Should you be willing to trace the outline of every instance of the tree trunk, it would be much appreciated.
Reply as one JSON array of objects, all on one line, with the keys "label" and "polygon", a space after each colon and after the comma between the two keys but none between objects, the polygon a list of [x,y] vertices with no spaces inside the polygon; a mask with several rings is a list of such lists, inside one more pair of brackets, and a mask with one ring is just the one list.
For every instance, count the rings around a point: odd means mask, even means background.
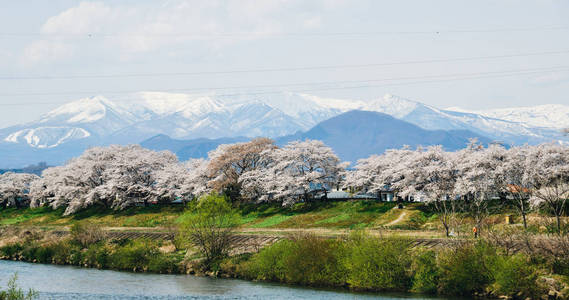
[{"label": "tree trunk", "polygon": [[525,204],[523,198],[521,201],[521,212],[523,223],[524,229],[528,230],[527,229],[527,222],[526,217]]}]

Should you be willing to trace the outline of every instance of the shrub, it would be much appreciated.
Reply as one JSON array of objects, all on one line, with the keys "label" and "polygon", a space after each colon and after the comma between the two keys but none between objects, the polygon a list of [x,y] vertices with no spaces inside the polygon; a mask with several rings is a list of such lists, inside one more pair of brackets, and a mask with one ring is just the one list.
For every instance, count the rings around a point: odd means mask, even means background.
[{"label": "shrub", "polygon": [[88,247],[84,254],[84,263],[89,266],[93,266],[97,268],[104,268],[108,267],[110,258],[110,254],[111,252],[109,248],[106,244],[99,242]]},{"label": "shrub", "polygon": [[104,232],[97,225],[85,222],[77,222],[71,226],[70,232],[72,239],[78,243],[84,248],[86,248],[90,245],[96,243],[104,238]]},{"label": "shrub", "polygon": [[284,256],[284,260],[287,281],[290,283],[298,283],[310,285],[339,285],[345,282],[345,272],[341,260],[343,249],[342,244],[338,241],[325,239],[310,235],[296,237],[291,245],[292,247],[287,252],[289,255]]},{"label": "shrub", "polygon": [[158,246],[150,240],[141,239],[139,240],[134,240],[130,241],[123,246],[118,248],[110,257],[110,267],[121,270],[144,271],[148,270],[148,264],[153,256],[159,255]]},{"label": "shrub", "polygon": [[27,261],[32,261],[37,258],[36,257],[36,253],[41,247],[41,246],[34,242],[28,242],[26,243],[25,243],[21,253],[22,258]]},{"label": "shrub", "polygon": [[272,245],[264,248],[249,261],[244,269],[244,276],[254,279],[270,281],[286,281],[287,270],[286,257],[290,256],[291,254],[294,242],[290,240],[282,240]]},{"label": "shrub", "polygon": [[148,271],[158,273],[175,273],[179,270],[179,266],[178,261],[174,256],[159,253],[159,254],[154,256],[150,258],[148,265]]},{"label": "shrub", "polygon": [[57,264],[63,264],[80,265],[82,260],[82,256],[81,247],[69,240],[64,240],[57,243],[53,244],[53,252],[52,261]]},{"label": "shrub", "polygon": [[438,264],[440,269],[439,288],[439,292],[443,294],[460,295],[471,295],[477,292],[482,292],[488,284],[492,283],[492,274],[488,264],[492,265],[497,256],[495,249],[482,242],[474,244],[463,244],[454,249],[443,251],[438,255]]},{"label": "shrub", "polygon": [[232,247],[231,242],[234,229],[238,223],[238,215],[226,197],[214,193],[201,197],[198,201],[194,202],[190,210],[181,218],[183,221],[180,229],[180,233],[199,249],[205,257],[204,265],[206,269],[210,269],[217,264],[219,260],[227,256]]},{"label": "shrub", "polygon": [[296,236],[291,240],[283,240],[263,249],[248,262],[244,263],[245,268],[241,269],[237,268],[245,277],[262,280],[278,281],[297,284],[323,286],[337,286],[345,284],[345,275],[346,273],[341,261],[343,253],[342,247],[342,243],[338,241],[319,238],[311,235]]},{"label": "shrub", "polygon": [[40,263],[51,263],[55,251],[54,250],[53,245],[49,244],[48,245],[44,245],[39,247],[35,250],[35,259]]},{"label": "shrub", "polygon": [[413,276],[413,280],[412,291],[420,293],[434,294],[437,293],[438,281],[439,281],[440,273],[436,260],[436,253],[433,251],[421,251],[414,257],[412,266]]},{"label": "shrub", "polygon": [[518,294],[521,296],[533,298],[538,295],[539,289],[537,284],[538,274],[535,266],[528,263],[528,258],[520,253],[512,256],[499,256],[492,268],[493,276],[495,281],[492,286],[492,291],[499,296],[513,296]]},{"label": "shrub", "polygon": [[407,240],[395,238],[384,239],[376,238],[362,234],[356,234],[351,237],[348,243],[346,251],[345,265],[348,271],[348,282],[352,288],[358,289],[373,290],[407,291],[411,284],[411,278],[409,272],[411,264],[411,260],[409,252],[410,244]]},{"label": "shrub", "polygon": [[10,258],[12,258],[19,254],[23,249],[23,245],[20,243],[16,243],[18,242],[10,244],[4,246],[0,248],[0,253],[2,256],[6,256]]}]

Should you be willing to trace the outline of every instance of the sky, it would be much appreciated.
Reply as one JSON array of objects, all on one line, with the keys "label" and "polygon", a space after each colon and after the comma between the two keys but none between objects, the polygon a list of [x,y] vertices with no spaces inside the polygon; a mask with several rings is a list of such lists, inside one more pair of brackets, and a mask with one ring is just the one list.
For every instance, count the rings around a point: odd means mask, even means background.
[{"label": "sky", "polygon": [[261,93],[267,97],[278,91],[302,92],[328,97],[369,100],[388,93],[441,108],[458,107],[475,110],[545,104],[569,104],[569,0],[511,0],[443,1],[405,0],[391,1],[369,0],[215,0],[201,1],[115,0],[109,1],[21,0],[0,2],[0,128],[30,121],[64,103],[86,97],[102,95],[117,101],[126,100],[136,91],[157,91],[253,95]]}]

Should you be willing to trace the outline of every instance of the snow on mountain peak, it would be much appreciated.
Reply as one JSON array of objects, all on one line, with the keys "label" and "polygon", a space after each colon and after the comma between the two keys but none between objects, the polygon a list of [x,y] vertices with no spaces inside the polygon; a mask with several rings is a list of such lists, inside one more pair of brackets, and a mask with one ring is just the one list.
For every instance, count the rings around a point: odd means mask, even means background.
[{"label": "snow on mountain peak", "polygon": [[530,127],[545,128],[555,128],[560,129],[569,127],[569,106],[558,104],[545,104],[541,105],[528,107],[519,107],[484,110],[467,110],[456,107],[448,108],[447,110],[459,112],[479,114],[487,117],[509,121],[511,122],[522,123]]},{"label": "snow on mountain peak", "polygon": [[71,124],[76,123],[90,123],[104,118],[108,107],[113,105],[115,105],[103,96],[94,96],[96,97],[85,98],[65,104],[49,112],[42,116],[40,123],[44,123],[56,118],[64,118],[66,122]]},{"label": "snow on mountain peak", "polygon": [[73,127],[38,127],[38,128],[19,130],[7,136],[4,141],[12,143],[16,143],[23,142],[34,148],[53,148],[70,140],[84,139],[92,135],[87,131],[85,129]]},{"label": "snow on mountain peak", "polygon": [[366,105],[365,110],[375,111],[385,113],[393,116],[397,118],[402,118],[410,113],[417,108],[420,104],[417,102],[399,97],[390,94],[386,94],[381,98],[373,100]]}]

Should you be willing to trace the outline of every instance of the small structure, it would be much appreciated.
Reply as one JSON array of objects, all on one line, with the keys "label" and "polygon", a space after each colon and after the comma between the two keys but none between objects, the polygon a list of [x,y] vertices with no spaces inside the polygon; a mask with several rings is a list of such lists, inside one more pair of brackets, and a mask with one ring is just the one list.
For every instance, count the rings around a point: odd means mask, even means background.
[{"label": "small structure", "polygon": [[514,216],[512,215],[507,215],[506,214],[505,219],[506,224],[513,224],[514,222]]}]

